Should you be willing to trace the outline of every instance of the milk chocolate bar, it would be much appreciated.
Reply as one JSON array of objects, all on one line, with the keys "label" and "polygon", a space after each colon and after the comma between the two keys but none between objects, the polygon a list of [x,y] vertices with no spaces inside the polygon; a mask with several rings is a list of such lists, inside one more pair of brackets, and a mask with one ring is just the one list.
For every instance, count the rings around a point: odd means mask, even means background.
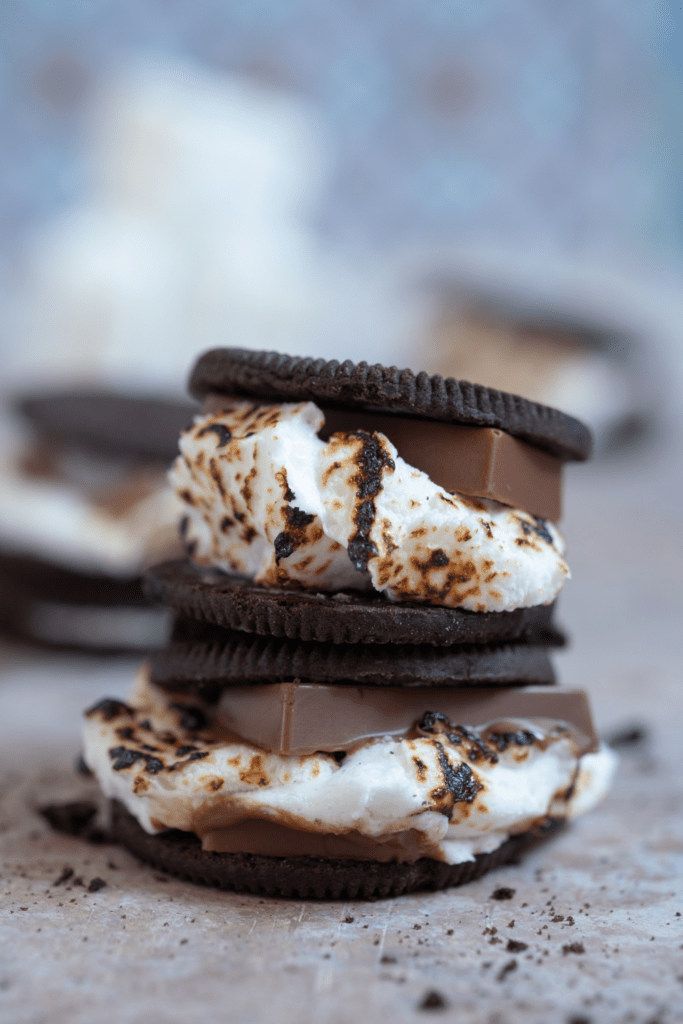
[{"label": "milk chocolate bar", "polygon": [[[320,435],[324,440],[337,431],[365,430],[382,432],[396,447],[399,455],[410,465],[424,472],[439,486],[448,492],[456,492],[473,497],[490,498],[554,522],[561,518],[562,460],[497,428],[466,426],[358,410],[341,410],[322,406],[326,421]],[[229,398],[212,393],[205,401],[203,413],[217,412],[225,408]]]},{"label": "milk chocolate bar", "polygon": [[565,723],[579,734],[582,752],[596,749],[597,740],[585,692],[561,687],[537,687],[482,689],[432,689],[428,692],[400,687],[354,687],[290,682],[270,685],[228,688],[212,711],[216,724],[264,749],[280,754],[304,755],[319,751],[348,751],[364,741],[377,736],[391,735],[402,736],[427,712],[442,713],[455,724],[476,727],[500,720],[537,718]]},{"label": "milk chocolate bar", "polygon": [[562,460],[496,428],[476,427],[419,420],[364,411],[324,409],[326,420],[321,436],[325,438],[336,431],[365,430],[382,432],[396,447],[399,455],[410,465],[424,472],[444,490],[482,498],[489,498],[555,522],[561,518]]}]

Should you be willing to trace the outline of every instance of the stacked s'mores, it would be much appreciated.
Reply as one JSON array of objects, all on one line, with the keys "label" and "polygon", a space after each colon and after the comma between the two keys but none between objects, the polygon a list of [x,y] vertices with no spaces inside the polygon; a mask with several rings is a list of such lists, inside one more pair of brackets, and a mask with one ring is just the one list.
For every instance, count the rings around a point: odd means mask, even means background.
[{"label": "stacked s'mores", "polygon": [[189,389],[205,406],[183,435],[170,478],[184,511],[179,525],[188,557],[158,565],[147,576],[148,593],[176,613],[173,640],[142,668],[128,704],[106,699],[87,712],[84,757],[112,803],[112,829],[121,842],[148,862],[191,880],[262,894],[330,898],[376,897],[459,884],[517,856],[523,848],[597,803],[609,788],[615,758],[597,739],[585,693],[556,685],[548,653],[562,638],[553,622],[553,603],[569,574],[559,527],[562,462],[587,458],[591,439],[581,423],[556,411],[485,387],[389,368],[230,349],[208,352],[195,365]]}]

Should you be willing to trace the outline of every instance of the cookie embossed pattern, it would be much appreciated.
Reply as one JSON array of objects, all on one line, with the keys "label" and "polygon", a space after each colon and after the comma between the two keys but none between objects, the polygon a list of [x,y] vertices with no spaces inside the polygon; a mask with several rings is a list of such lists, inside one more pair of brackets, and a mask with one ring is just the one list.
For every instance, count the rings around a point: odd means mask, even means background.
[{"label": "cookie embossed pattern", "polygon": [[[142,859],[194,881],[263,894],[323,898],[375,897],[460,884],[511,859],[602,799],[609,787],[616,759],[596,738],[585,693],[556,686],[547,651],[564,639],[552,620],[552,604],[569,574],[558,524],[538,509],[557,509],[562,462],[588,456],[590,441],[583,425],[553,410],[484,388],[380,367],[318,362],[240,350],[217,350],[202,357],[192,373],[191,390],[206,405],[183,435],[170,479],[184,510],[179,528],[189,557],[148,571],[147,593],[175,609],[176,623],[171,643],[141,668],[128,702],[101,701],[86,713],[84,757],[111,803],[114,834]],[[537,472],[531,487],[516,479]],[[513,493],[521,497],[517,506],[501,499]]]}]

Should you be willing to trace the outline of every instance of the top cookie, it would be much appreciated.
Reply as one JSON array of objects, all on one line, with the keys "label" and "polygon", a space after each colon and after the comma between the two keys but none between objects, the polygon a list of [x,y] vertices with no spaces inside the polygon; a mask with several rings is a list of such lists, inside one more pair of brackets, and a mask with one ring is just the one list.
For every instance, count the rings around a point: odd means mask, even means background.
[{"label": "top cookie", "polygon": [[590,431],[578,420],[549,407],[484,386],[421,372],[416,375],[410,370],[359,363],[331,361],[240,349],[214,349],[203,354],[196,363],[189,380],[189,391],[199,400],[212,392],[269,399],[279,402],[313,401],[324,406],[356,408],[437,421],[498,428],[564,460],[584,461],[592,453]]}]

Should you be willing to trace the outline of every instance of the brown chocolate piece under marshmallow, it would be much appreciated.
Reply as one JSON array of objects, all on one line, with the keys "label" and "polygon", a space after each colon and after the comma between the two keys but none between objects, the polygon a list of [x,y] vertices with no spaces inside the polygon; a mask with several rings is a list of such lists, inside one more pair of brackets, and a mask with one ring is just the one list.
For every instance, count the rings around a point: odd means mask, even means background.
[{"label": "brown chocolate piece under marshmallow", "polygon": [[[539,719],[557,721],[567,725],[576,736],[581,754],[597,750],[597,740],[585,692],[561,687],[545,688],[539,687],[484,689],[433,689],[428,692],[402,687],[370,687],[291,683],[231,688],[225,690],[210,714],[216,726],[273,753],[288,755],[307,755],[318,751],[329,752],[348,751],[373,738],[390,735],[405,736],[425,714],[436,713],[456,723],[466,723],[468,729],[480,727],[494,721]],[[519,727],[510,725],[509,733],[517,732]]]},{"label": "brown chocolate piece under marshmallow", "polygon": [[550,818],[509,839],[491,853],[477,854],[474,859],[453,865],[424,856],[413,863],[344,859],[315,856],[264,855],[256,853],[222,853],[205,851],[195,834],[175,830],[150,836],[120,803],[112,801],[111,836],[140,858],[157,868],[190,881],[214,887],[269,896],[304,899],[372,899],[392,897],[420,890],[438,890],[467,883],[504,864],[517,861],[522,854],[558,831],[563,822]]},{"label": "brown chocolate piece under marshmallow", "polygon": [[[365,431],[382,433],[392,442],[405,462],[428,475],[443,490],[480,498],[488,498],[555,522],[561,518],[562,459],[496,428],[467,426],[455,423],[444,423],[360,410],[342,410],[321,406],[326,422],[320,434],[325,441],[335,432]],[[205,414],[220,412],[230,408],[232,399],[213,393],[207,396],[203,408]]]}]

